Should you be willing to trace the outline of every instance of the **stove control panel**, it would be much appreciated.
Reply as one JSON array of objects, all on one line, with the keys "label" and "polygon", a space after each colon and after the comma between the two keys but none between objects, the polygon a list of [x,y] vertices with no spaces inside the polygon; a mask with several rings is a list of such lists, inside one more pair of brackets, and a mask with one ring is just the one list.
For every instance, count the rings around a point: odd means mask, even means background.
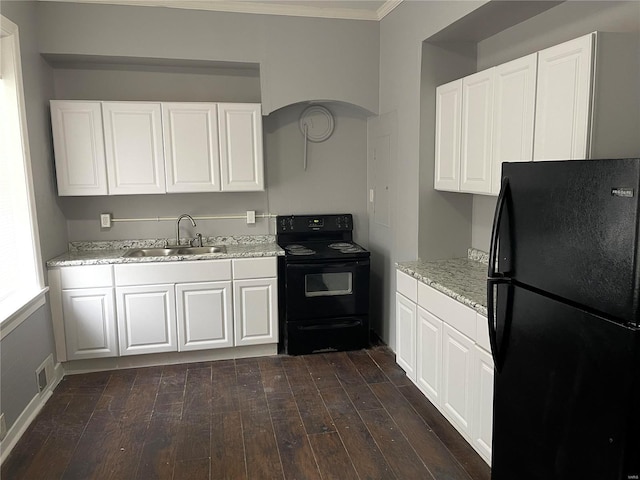
[{"label": "stove control panel", "polygon": [[316,232],[324,232],[347,231],[349,232],[353,230],[353,219],[351,214],[341,214],[339,215],[315,215],[317,216],[304,215],[278,216],[276,221],[278,233],[293,233]]}]

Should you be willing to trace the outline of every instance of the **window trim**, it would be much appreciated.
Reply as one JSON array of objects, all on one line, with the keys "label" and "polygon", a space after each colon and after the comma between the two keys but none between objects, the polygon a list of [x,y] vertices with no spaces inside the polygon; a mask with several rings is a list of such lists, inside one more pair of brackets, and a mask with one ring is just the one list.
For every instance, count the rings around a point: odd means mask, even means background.
[{"label": "window trim", "polygon": [[22,148],[29,217],[31,228],[31,239],[33,247],[35,284],[31,294],[25,291],[26,302],[5,318],[0,320],[0,338],[4,338],[10,331],[14,329],[31,314],[45,303],[45,294],[48,290],[44,282],[44,274],[36,207],[28,132],[21,60],[21,55],[18,26],[4,16],[0,14],[0,36],[4,42],[9,41],[10,47],[13,51],[13,64],[16,86],[16,93],[18,104],[20,139]]}]

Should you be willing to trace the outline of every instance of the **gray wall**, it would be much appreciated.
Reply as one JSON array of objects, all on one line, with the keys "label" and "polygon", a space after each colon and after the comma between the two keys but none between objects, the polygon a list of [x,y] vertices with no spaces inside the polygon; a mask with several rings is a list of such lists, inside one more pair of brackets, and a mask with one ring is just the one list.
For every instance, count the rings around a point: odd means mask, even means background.
[{"label": "gray wall", "polygon": [[[570,1],[553,8],[531,19],[506,30],[483,41],[478,44],[478,70],[482,70],[543,49],[594,31],[613,32],[640,32],[640,2],[626,2]],[[472,246],[485,251],[489,249],[490,230],[496,198],[476,195],[473,201],[473,217]],[[621,95],[629,96],[629,92],[620,92]]]},{"label": "gray wall", "polygon": [[[420,161],[422,137],[421,114],[422,110],[421,79],[423,69],[439,69],[439,64],[423,63],[422,42],[455,21],[484,4],[484,1],[428,2],[410,2],[404,1],[380,22],[380,118],[393,119],[393,131],[398,132],[392,144],[395,150],[389,155],[394,162],[389,171],[390,225],[383,225],[370,221],[369,237],[372,255],[379,255],[386,260],[385,266],[374,262],[373,275],[382,290],[379,294],[383,296],[381,331],[383,340],[395,348],[395,317],[394,313],[395,283],[395,262],[418,259],[419,241],[419,228],[437,230],[438,225],[421,224],[419,212],[422,207],[420,203]],[[369,156],[368,163],[369,188],[377,176],[375,160]],[[449,241],[442,237],[439,244],[444,245]],[[434,216],[438,216],[437,211],[432,211]],[[465,235],[469,236],[467,227]]]},{"label": "gray wall", "polygon": [[260,64],[263,111],[267,114],[289,104],[310,100],[334,100],[354,104],[373,112],[378,112],[378,57],[379,31],[377,22],[226,13],[176,9],[44,2],[39,7],[39,31],[41,52],[49,54],[129,57],[182,60],[244,62]]},{"label": "gray wall", "polygon": [[[42,255],[45,260],[65,251],[67,242],[65,219],[59,207],[55,193],[48,108],[47,104],[52,95],[52,71],[39,55],[36,34],[36,6],[32,3],[3,2],[1,14],[18,25],[21,50],[21,58],[31,160]],[[37,393],[35,370],[47,356],[55,351],[49,307],[48,303],[33,314],[0,342],[1,357],[0,378],[1,385],[0,410],[6,414],[7,427],[11,428],[16,419]]]},{"label": "gray wall", "polygon": [[11,428],[15,421],[38,392],[35,371],[54,350],[52,339],[53,335],[51,318],[47,304],[40,308],[2,340],[0,351],[0,404],[2,412],[5,416],[7,427]]}]

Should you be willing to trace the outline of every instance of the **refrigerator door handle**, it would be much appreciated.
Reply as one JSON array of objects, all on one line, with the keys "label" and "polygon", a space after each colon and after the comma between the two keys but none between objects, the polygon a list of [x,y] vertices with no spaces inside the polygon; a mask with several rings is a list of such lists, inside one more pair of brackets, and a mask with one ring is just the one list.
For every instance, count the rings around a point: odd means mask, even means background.
[{"label": "refrigerator door handle", "polygon": [[487,314],[491,351],[494,363],[494,367],[499,374],[502,368],[504,354],[498,341],[497,335],[498,325],[498,321],[502,320],[503,332],[506,330],[506,319],[498,319],[498,311],[495,307],[494,296],[494,287],[504,284],[510,285],[512,281],[508,278],[489,278],[487,281]]},{"label": "refrigerator door handle", "polygon": [[509,187],[509,181],[507,177],[503,177],[500,192],[498,198],[492,226],[492,230],[491,237],[489,257],[488,276],[489,278],[502,277],[502,273],[496,272],[496,258],[498,254],[498,249],[499,231],[503,213],[504,207],[508,193]]}]

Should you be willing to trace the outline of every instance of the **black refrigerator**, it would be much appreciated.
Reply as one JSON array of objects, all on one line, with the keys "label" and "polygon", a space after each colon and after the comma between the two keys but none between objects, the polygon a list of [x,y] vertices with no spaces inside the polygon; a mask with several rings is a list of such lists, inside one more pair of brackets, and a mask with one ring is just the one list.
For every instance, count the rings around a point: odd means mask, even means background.
[{"label": "black refrigerator", "polygon": [[490,338],[495,366],[492,460],[492,480],[628,480],[640,478],[640,159],[611,159],[513,163],[503,163],[501,190],[496,208],[492,233],[487,290]]}]

